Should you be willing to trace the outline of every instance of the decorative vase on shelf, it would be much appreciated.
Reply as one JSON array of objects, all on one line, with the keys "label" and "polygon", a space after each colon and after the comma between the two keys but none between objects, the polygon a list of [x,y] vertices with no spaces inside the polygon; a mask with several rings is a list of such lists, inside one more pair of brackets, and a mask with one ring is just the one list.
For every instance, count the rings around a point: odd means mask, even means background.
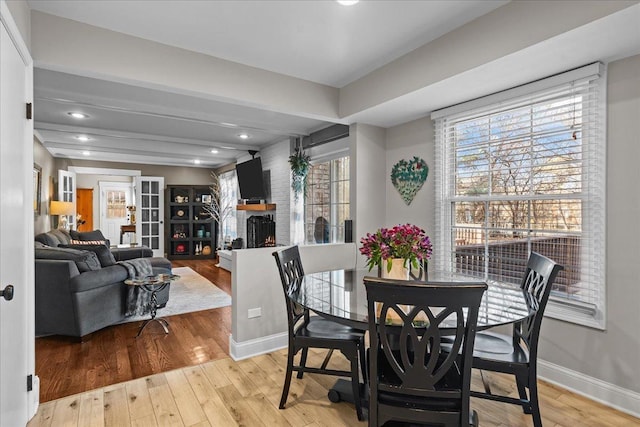
[{"label": "decorative vase on shelf", "polygon": [[401,258],[395,258],[391,260],[392,262],[391,270],[389,272],[387,269],[387,262],[388,261],[384,260],[381,267],[381,277],[386,278],[398,280],[409,280],[409,269],[407,265],[405,268],[404,262],[405,260]]}]

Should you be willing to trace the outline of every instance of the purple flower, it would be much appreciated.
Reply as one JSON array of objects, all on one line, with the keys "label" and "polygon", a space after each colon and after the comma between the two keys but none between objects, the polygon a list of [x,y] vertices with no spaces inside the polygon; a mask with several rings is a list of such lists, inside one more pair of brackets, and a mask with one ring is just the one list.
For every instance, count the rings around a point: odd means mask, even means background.
[{"label": "purple flower", "polygon": [[417,267],[419,261],[425,261],[431,258],[432,252],[432,244],[424,229],[414,225],[409,224],[397,225],[391,228],[381,228],[373,234],[367,233],[360,241],[361,245],[360,252],[368,258],[367,264],[371,270],[374,266],[381,266],[383,262],[391,258],[400,258],[404,259],[406,265],[410,264]]}]

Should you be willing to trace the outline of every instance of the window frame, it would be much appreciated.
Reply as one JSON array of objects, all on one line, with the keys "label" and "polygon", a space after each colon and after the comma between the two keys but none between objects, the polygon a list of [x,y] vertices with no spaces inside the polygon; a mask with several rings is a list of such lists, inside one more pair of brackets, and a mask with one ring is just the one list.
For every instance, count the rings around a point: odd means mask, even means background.
[{"label": "window frame", "polygon": [[[312,167],[322,164],[329,163],[329,180],[328,184],[329,188],[329,200],[328,204],[329,212],[329,242],[316,242],[315,239],[307,240],[307,227],[312,227],[316,225],[307,223],[307,212],[308,206],[307,204],[309,193],[303,198],[302,205],[303,212],[302,219],[304,234],[304,244],[321,244],[344,243],[344,225],[337,224],[339,215],[337,209],[338,205],[347,205],[349,209],[349,219],[351,215],[351,208],[350,191],[347,192],[348,203],[340,203],[337,199],[338,195],[334,191],[334,184],[347,182],[350,187],[351,182],[349,170],[346,174],[346,178],[341,179],[337,179],[337,171],[335,171],[335,161],[342,159],[347,159],[349,163],[348,168],[351,169],[351,159],[348,151],[342,150],[326,155],[312,156],[310,161]],[[310,191],[308,186],[307,191]]]},{"label": "window frame", "polygon": [[[440,249],[434,253],[434,260],[438,269],[449,270],[453,268],[453,225],[455,214],[452,207],[453,203],[469,197],[456,197],[454,186],[456,170],[454,166],[450,166],[449,159],[451,148],[447,146],[447,121],[479,111],[488,111],[493,108],[514,105],[515,101],[524,99],[529,96],[533,97],[543,91],[574,82],[588,80],[594,86],[597,94],[595,105],[591,107],[596,121],[591,127],[593,134],[583,135],[583,145],[590,144],[587,149],[591,155],[588,168],[583,165],[583,189],[578,197],[582,200],[581,261],[583,265],[592,254],[601,262],[589,269],[592,273],[591,288],[596,290],[595,304],[591,304],[551,295],[545,314],[546,316],[602,330],[606,329],[606,158],[606,66],[598,62],[586,66],[478,99],[433,112],[431,117],[435,122],[435,161],[436,211],[439,215],[436,219],[436,248]],[[591,173],[586,180],[585,173]],[[582,273],[586,275],[586,270],[581,269]],[[558,199],[564,198],[559,194]]]}]

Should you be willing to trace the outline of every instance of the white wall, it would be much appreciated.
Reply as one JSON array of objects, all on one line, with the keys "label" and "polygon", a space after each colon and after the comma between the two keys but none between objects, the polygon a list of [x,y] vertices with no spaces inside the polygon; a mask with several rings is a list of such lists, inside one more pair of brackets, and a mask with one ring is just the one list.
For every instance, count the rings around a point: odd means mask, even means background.
[{"label": "white wall", "polygon": [[[433,123],[430,118],[423,118],[402,125],[387,129],[385,178],[386,186],[386,226],[392,226],[398,224],[411,223],[424,228],[429,236],[433,236],[434,228],[434,202],[435,198],[434,187],[434,132]],[[415,156],[422,158],[428,164],[429,172],[426,181],[410,205],[406,205],[392,183],[390,177],[393,166],[399,161],[403,159],[410,161]]]},{"label": "white wall", "polygon": [[[232,335],[230,339],[230,354],[235,359],[241,359],[287,346],[287,325],[284,293],[275,261],[272,252],[278,248],[256,248],[232,251]],[[335,244],[299,246],[301,258],[306,274],[329,269],[352,268],[356,261],[356,244],[350,244]],[[249,309],[261,309],[260,317],[248,319]]]},{"label": "white wall", "polygon": [[[385,129],[365,124],[358,124],[350,126],[350,150],[351,154],[350,167],[350,188],[351,214],[354,222],[353,227],[353,236],[356,243],[368,232],[373,232],[385,223],[386,202],[385,166],[386,162],[385,143],[386,134]],[[358,257],[358,266],[364,267],[367,259],[363,256]]]}]

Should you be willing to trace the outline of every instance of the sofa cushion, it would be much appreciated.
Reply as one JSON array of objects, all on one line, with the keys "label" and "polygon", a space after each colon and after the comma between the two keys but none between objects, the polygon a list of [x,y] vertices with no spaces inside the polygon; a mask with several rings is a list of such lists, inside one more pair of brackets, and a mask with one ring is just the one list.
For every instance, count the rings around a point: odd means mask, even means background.
[{"label": "sofa cushion", "polygon": [[88,241],[94,240],[98,240],[105,241],[106,239],[101,230],[97,229],[92,231],[85,232],[81,232],[74,230],[70,230],[70,237],[75,240]]},{"label": "sofa cushion", "polygon": [[97,255],[100,264],[103,268],[114,265],[116,261],[113,255],[108,247],[104,243],[92,244],[88,244],[84,240],[82,244],[76,244],[77,241],[71,240],[72,244],[68,245],[62,245],[58,247],[74,249],[79,250],[85,250],[93,252]]},{"label": "sofa cushion", "polygon": [[55,247],[61,244],[65,244],[65,245],[70,243],[71,237],[68,231],[61,229],[55,229],[48,232],[39,234],[35,236],[35,240],[40,242],[48,246]]},{"label": "sofa cushion", "polygon": [[116,247],[111,249],[112,253],[117,261],[121,261],[128,260],[136,258],[144,258],[153,257],[153,251],[149,248],[145,246],[134,246],[132,247],[126,247],[120,248]]},{"label": "sofa cushion", "polygon": [[92,271],[102,269],[96,253],[90,251],[67,248],[55,247],[56,248],[51,247],[47,248],[35,248],[35,259],[42,259],[65,260],[74,261],[80,273],[88,271]]}]

